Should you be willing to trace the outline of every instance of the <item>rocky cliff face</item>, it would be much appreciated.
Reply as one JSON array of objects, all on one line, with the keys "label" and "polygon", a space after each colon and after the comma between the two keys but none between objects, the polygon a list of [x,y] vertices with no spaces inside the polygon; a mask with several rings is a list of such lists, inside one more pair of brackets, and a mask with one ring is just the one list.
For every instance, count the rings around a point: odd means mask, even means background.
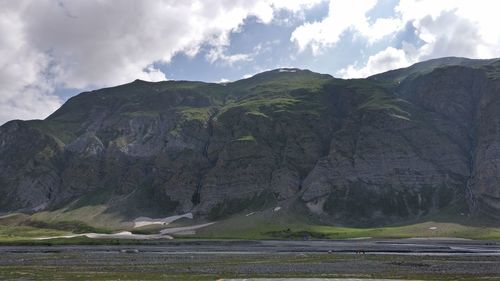
[{"label": "rocky cliff face", "polygon": [[109,211],[129,216],[163,216],[191,211],[196,215],[212,219],[239,212],[278,204],[288,206],[290,214],[304,210],[328,223],[369,224],[384,223],[419,217],[449,209],[486,213],[494,216],[500,213],[500,144],[500,60],[481,61],[449,58],[417,64],[409,68],[389,72],[365,79],[345,80],[297,69],[280,69],[259,74],[251,78],[225,84],[172,81],[153,83],[138,81],[117,87],[79,94],[44,121],[11,121],[0,127],[0,211],[20,210],[29,212],[90,204],[104,204]]}]

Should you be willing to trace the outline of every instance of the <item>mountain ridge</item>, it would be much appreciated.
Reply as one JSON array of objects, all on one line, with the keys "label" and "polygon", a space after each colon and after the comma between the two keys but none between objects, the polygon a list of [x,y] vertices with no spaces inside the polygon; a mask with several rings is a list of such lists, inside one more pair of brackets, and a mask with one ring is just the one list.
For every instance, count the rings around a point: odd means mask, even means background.
[{"label": "mountain ridge", "polygon": [[500,208],[500,190],[494,186],[500,174],[494,168],[500,160],[499,132],[495,129],[500,118],[495,109],[500,108],[500,59],[472,60],[460,58],[442,58],[361,79],[344,80],[306,70],[287,68],[268,71],[249,78],[223,84],[192,81],[135,82],[80,94],[72,98],[45,120],[10,121],[0,127],[0,210],[5,212],[20,211],[29,212],[75,210],[89,206],[102,206],[97,216],[107,214],[126,219],[141,216],[161,217],[192,212],[198,217],[211,220],[280,205],[291,214],[304,215],[326,224],[380,225],[414,219],[451,210],[456,215],[471,213],[496,217]]}]

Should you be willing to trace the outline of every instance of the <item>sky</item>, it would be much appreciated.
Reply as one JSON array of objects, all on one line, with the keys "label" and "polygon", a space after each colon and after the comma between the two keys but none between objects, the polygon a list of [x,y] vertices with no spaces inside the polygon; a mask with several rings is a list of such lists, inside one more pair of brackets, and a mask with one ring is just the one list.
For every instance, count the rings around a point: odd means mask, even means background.
[{"label": "sky", "polygon": [[472,58],[489,58],[500,57],[500,1],[490,0],[212,0],[0,0],[0,125],[12,119],[43,119],[58,108],[70,97],[84,91],[127,83],[137,79],[151,81],[174,80],[194,80],[210,82],[227,82],[249,77],[262,71],[283,67],[295,67],[333,75],[342,78],[358,78],[438,57],[457,56]]}]

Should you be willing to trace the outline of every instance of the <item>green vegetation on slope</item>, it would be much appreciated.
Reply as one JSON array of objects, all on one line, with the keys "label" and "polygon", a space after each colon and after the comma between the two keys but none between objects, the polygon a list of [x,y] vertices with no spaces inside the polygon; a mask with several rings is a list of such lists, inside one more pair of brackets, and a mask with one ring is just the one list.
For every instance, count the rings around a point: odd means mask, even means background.
[{"label": "green vegetation on slope", "polygon": [[[194,237],[200,238],[223,239],[302,239],[306,236],[312,239],[345,239],[371,237],[374,238],[405,238],[422,237],[426,238],[447,237],[451,237],[471,239],[480,239],[491,240],[500,239],[500,227],[493,226],[489,227],[479,226],[471,224],[465,224],[457,222],[447,222],[428,220],[420,222],[415,222],[405,225],[378,227],[362,228],[320,225],[316,225],[304,222],[300,219],[275,212],[268,212],[257,212],[249,216],[243,215],[238,215],[209,226],[198,231]],[[473,218],[466,220],[472,222]]]},{"label": "green vegetation on slope", "polygon": [[56,226],[61,223],[64,224],[68,222],[83,224],[88,229],[99,230],[96,232],[101,232],[108,233],[117,230],[126,228],[128,226],[122,222],[124,218],[115,214],[106,212],[107,208],[105,205],[89,205],[87,206],[79,207],[74,209],[68,208],[64,208],[52,211],[47,211],[36,213],[31,216],[32,220],[38,223]]},{"label": "green vegetation on slope", "polygon": [[[216,219],[216,223],[197,230],[195,235],[181,236],[177,238],[190,239],[287,239],[328,239],[377,238],[429,238],[450,237],[471,239],[492,240],[500,239],[500,227],[494,226],[485,227],[472,218],[464,218],[464,222],[446,222],[439,218],[425,220],[405,225],[363,228],[321,225],[304,222],[305,217],[291,216],[281,210],[266,209],[265,211],[256,211],[245,214],[240,213],[229,217],[220,213],[210,215]],[[45,245],[72,244],[116,244],[157,243],[153,241],[141,241],[125,239],[93,239],[85,237],[64,238],[47,240],[33,240],[40,237],[50,237],[89,232],[108,233],[123,230],[127,230],[139,234],[157,234],[163,227],[153,226],[135,230],[131,225],[122,224],[122,228],[111,231],[107,228],[98,228],[90,226],[80,221],[53,221],[43,222],[38,215],[38,220],[25,215],[17,215],[12,217],[1,217],[0,222],[0,244],[41,244]],[[176,223],[175,227],[184,226],[199,222],[188,220],[181,223]],[[257,206],[256,210],[262,208]]]},{"label": "green vegetation on slope", "polygon": [[244,136],[243,136],[237,139],[237,141],[248,141],[255,142],[256,140],[254,136],[250,135],[246,135]]},{"label": "green vegetation on slope", "polygon": [[208,120],[212,112],[215,108],[216,107],[180,107],[179,109],[186,121],[192,120],[196,120],[204,122]]},{"label": "green vegetation on slope", "polygon": [[75,130],[74,124],[61,121],[48,121],[34,120],[32,121],[28,121],[31,126],[36,129],[45,134],[52,136],[62,144],[67,144],[74,140],[77,136],[77,132]]},{"label": "green vegetation on slope", "polygon": [[333,78],[329,75],[315,73],[308,70],[290,69],[278,69],[261,73],[249,78],[240,80],[232,83],[227,84],[228,89],[235,94],[238,95],[246,94],[250,91],[254,93],[277,92],[287,91],[288,92],[299,89],[303,89],[312,92],[321,90],[324,84],[330,81]]},{"label": "green vegetation on slope", "polygon": [[23,241],[30,240],[42,237],[50,237],[66,235],[71,234],[71,232],[52,229],[27,226],[10,226],[0,225],[0,242],[10,242]]}]

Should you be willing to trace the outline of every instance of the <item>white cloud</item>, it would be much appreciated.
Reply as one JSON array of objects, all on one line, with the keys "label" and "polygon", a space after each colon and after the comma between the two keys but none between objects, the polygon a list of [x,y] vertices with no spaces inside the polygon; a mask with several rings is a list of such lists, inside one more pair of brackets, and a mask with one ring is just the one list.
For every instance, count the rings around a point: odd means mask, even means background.
[{"label": "white cloud", "polygon": [[151,65],[147,67],[143,72],[144,75],[138,77],[138,79],[154,82],[162,81],[166,80],[165,74],[159,69],[154,67],[155,66]]},{"label": "white cloud", "polygon": [[371,24],[366,14],[375,7],[377,0],[330,0],[328,16],[320,21],[305,23],[294,30],[291,36],[290,40],[298,46],[300,53],[310,47],[314,55],[320,55],[325,48],[333,47],[340,40],[343,33],[349,30],[368,38],[370,42],[374,42],[393,32],[394,27],[399,28],[401,22],[399,19],[389,18],[378,19]]},{"label": "white cloud", "polygon": [[153,62],[168,62],[175,53],[184,51],[194,53],[199,45],[206,43],[218,46],[228,44],[228,34],[242,24],[246,17],[253,15],[265,21],[269,20],[269,13],[256,4],[247,4],[247,1],[235,1],[228,3],[217,1],[130,1],[117,3],[108,1],[65,1],[63,8],[54,1],[31,1],[21,12],[26,26],[25,31],[30,39],[32,45],[42,52],[49,51],[55,64],[59,67],[57,82],[69,87],[80,88],[96,85],[109,85],[128,82],[137,78],[149,80],[151,73],[155,75],[154,79],[161,78],[158,71],[146,71]]},{"label": "white cloud", "polygon": [[[271,23],[277,9],[289,9],[293,11],[313,6],[320,0],[300,1],[266,0],[253,1],[239,0],[156,1],[150,0],[139,1],[131,0],[114,1],[94,0],[62,0],[58,1],[44,0],[31,1],[27,0],[0,0],[0,82],[2,86],[0,93],[0,124],[12,118],[36,118],[45,117],[62,103],[53,93],[54,87],[65,87],[79,89],[114,85],[138,79],[154,81],[166,79],[165,74],[153,66],[159,63],[168,63],[176,53],[183,52],[190,56],[197,54],[201,45],[207,44],[222,49],[229,44],[229,34],[239,29],[246,18],[253,16],[263,23]],[[227,55],[223,53],[214,53],[215,59],[233,62],[250,59],[246,54]]]},{"label": "white cloud", "polygon": [[270,42],[265,42],[264,44],[260,43],[255,46],[250,53],[245,53],[227,54],[228,51],[226,46],[218,46],[213,48],[208,51],[205,57],[210,63],[216,63],[216,62],[227,65],[232,66],[236,63],[241,62],[245,62],[252,61],[255,57],[263,52],[270,51],[270,45],[274,44],[275,40]]},{"label": "white cloud", "polygon": [[269,0],[268,3],[270,3],[273,8],[278,9],[285,9],[295,13],[301,11],[305,9],[309,9],[318,4],[322,2],[325,2],[327,0]]},{"label": "white cloud", "polygon": [[230,54],[226,54],[227,51],[226,48],[213,48],[207,53],[205,57],[210,63],[214,63],[218,61],[231,66],[235,63],[245,61],[249,61],[253,58],[255,54],[251,53],[245,54],[246,53]]},{"label": "white cloud", "polygon": [[[343,77],[365,77],[394,67],[402,67],[419,61],[446,56],[459,56],[471,58],[491,58],[500,56],[500,19],[497,12],[500,8],[500,2],[495,1],[481,0],[470,1],[466,0],[443,0],[439,1],[427,0],[414,1],[410,0],[401,0],[395,9],[395,16],[401,24],[393,26],[392,31],[389,24],[383,33],[388,34],[395,34],[402,31],[403,26],[410,24],[415,28],[415,35],[422,43],[418,45],[403,44],[403,48],[397,49],[391,47],[368,58],[366,64],[361,66],[353,64],[337,72]],[[387,63],[380,63],[387,59]]]},{"label": "white cloud", "polygon": [[435,18],[427,16],[418,21],[417,26],[419,37],[426,42],[420,49],[419,55],[421,59],[433,58],[452,55],[453,56],[478,57],[479,53],[478,46],[485,44],[478,31],[476,24],[468,19],[460,17],[450,11],[448,11]]},{"label": "white cloud", "polygon": [[[270,47],[264,44],[248,53],[229,53],[230,33],[245,32],[243,26],[247,17],[254,17],[263,24],[275,23],[279,10],[286,9],[294,13],[299,13],[316,5],[323,0],[233,0],[154,1],[67,0],[54,1],[48,0],[0,0],[0,105],[0,124],[12,118],[28,119],[44,117],[61,105],[61,101],[54,93],[54,89],[62,87],[81,89],[114,85],[138,79],[157,81],[166,79],[165,75],[157,66],[169,62],[174,55],[180,53],[193,57],[208,46],[209,51],[205,58],[210,62],[230,65],[256,59],[257,55],[265,52]],[[496,14],[500,7],[500,2],[485,0],[401,0],[391,15],[378,18],[371,13],[378,0],[329,0],[328,15],[321,21],[305,23],[295,29],[290,38],[300,51],[311,49],[314,55],[320,55],[325,49],[339,44],[345,32],[352,32],[355,38],[367,39],[366,53],[373,47],[380,49],[362,62],[352,64],[339,72],[342,76],[351,77],[366,76],[392,68],[405,66],[421,60],[450,55],[483,58],[500,57],[500,17]],[[420,43],[391,45],[390,38],[395,38],[407,26],[412,26]]]},{"label": "white cloud", "polygon": [[230,80],[225,78],[221,78],[220,80],[215,83],[224,84],[231,82]]},{"label": "white cloud", "polygon": [[394,18],[380,18],[375,20],[375,22],[371,25],[367,25],[360,27],[360,31],[361,35],[367,38],[370,44],[371,42],[372,44],[388,35],[394,33],[394,31],[399,29],[403,27],[403,23],[400,19]]},{"label": "white cloud", "polygon": [[49,59],[48,55],[32,49],[23,31],[22,17],[19,14],[8,9],[0,9],[0,110],[0,124],[1,124],[13,118],[30,119],[42,116],[47,116],[62,103],[57,96],[50,94],[53,89],[52,83],[43,76],[50,75]]},{"label": "white cloud", "polygon": [[356,68],[353,64],[339,71],[340,75],[345,78],[360,78],[369,76],[375,73],[379,73],[393,69],[409,66],[412,61],[409,61],[406,53],[401,49],[397,49],[392,47],[388,47],[388,48],[370,57],[367,62],[366,65],[360,68]]}]

